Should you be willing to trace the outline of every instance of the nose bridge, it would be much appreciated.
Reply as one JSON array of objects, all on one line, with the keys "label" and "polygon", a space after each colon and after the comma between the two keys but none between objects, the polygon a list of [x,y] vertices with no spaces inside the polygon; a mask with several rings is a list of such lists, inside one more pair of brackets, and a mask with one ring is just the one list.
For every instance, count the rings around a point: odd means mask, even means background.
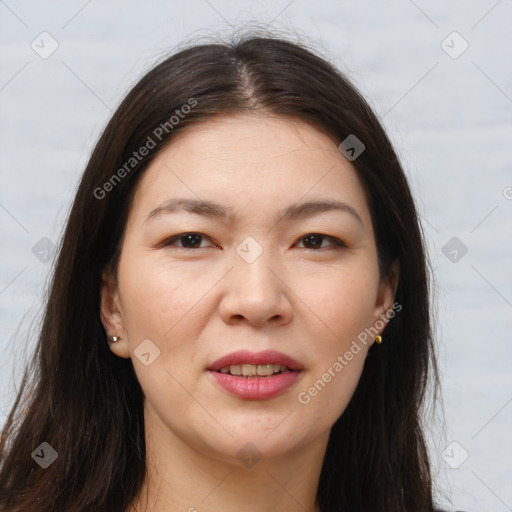
[{"label": "nose bridge", "polygon": [[291,311],[291,306],[286,296],[286,287],[278,276],[282,278],[283,272],[278,253],[272,248],[268,248],[262,236],[258,236],[259,240],[254,236],[248,236],[237,246],[229,283],[229,290],[223,301],[223,313],[229,316],[242,316],[254,323],[262,323],[274,317],[289,318]]},{"label": "nose bridge", "polygon": [[238,280],[244,281],[247,286],[254,288],[254,295],[276,290],[276,288],[280,288],[279,284],[276,280],[275,274],[279,265],[278,256],[273,248],[269,246],[268,240],[270,237],[265,238],[261,235],[256,238],[255,236],[247,236],[236,248],[235,270],[237,284],[244,284]]}]

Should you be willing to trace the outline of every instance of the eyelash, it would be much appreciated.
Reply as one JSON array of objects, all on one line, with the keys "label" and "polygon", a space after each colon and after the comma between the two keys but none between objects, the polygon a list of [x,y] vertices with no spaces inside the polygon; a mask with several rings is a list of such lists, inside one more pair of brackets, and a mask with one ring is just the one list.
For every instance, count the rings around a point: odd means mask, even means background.
[{"label": "eyelash", "polygon": [[[319,233],[309,233],[301,237],[300,237],[299,241],[306,239],[312,236],[318,237],[329,240],[335,245],[332,247],[318,249],[304,248],[306,250],[317,252],[321,251],[330,250],[337,250],[348,249],[347,245],[342,241],[335,237]],[[197,250],[202,248],[200,247],[194,248],[186,247],[182,247],[176,246],[172,243],[179,239],[188,235],[194,235],[207,238],[211,241],[211,239],[206,235],[202,233],[194,232],[185,232],[171,237],[162,242],[161,246],[165,247],[169,247],[173,246],[177,249],[192,251]]]}]

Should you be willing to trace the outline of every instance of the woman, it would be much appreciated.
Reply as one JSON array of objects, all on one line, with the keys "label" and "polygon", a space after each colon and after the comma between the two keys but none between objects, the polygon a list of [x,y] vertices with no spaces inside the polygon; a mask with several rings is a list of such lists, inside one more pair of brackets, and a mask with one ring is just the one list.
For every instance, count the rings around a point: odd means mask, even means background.
[{"label": "woman", "polygon": [[380,123],[362,96],[338,70],[301,45],[270,37],[246,37],[232,43],[193,46],[176,53],[149,71],[129,92],[102,133],[81,180],[60,248],[36,353],[4,429],[1,447],[0,506],[9,511],[289,511],[429,512],[435,510],[430,464],[420,418],[427,383],[439,387],[431,330],[427,263],[417,212],[401,165]]}]

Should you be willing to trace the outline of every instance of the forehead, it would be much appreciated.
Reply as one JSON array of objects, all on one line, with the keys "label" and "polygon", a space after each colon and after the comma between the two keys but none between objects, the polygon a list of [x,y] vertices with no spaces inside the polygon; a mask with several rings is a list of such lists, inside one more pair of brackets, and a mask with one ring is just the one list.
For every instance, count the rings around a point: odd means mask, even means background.
[{"label": "forehead", "polygon": [[335,140],[310,124],[297,119],[250,115],[252,116],[218,116],[188,127],[177,134],[146,170],[136,190],[133,215],[146,215],[159,204],[172,198],[185,196],[194,199],[209,199],[224,204],[234,211],[258,213],[276,211],[293,202],[319,198],[344,201],[358,210],[365,223],[369,221],[365,191],[354,167],[339,150]]}]

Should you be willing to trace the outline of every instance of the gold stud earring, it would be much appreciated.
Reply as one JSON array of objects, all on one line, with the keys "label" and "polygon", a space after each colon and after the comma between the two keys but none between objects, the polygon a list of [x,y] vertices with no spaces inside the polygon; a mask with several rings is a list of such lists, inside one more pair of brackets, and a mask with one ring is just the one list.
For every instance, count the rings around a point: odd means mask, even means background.
[{"label": "gold stud earring", "polygon": [[375,341],[378,345],[379,344],[382,342],[382,337],[379,335],[377,335],[375,339]]},{"label": "gold stud earring", "polygon": [[110,343],[114,343],[117,342],[120,338],[116,336],[113,336],[107,340],[109,344]]}]

